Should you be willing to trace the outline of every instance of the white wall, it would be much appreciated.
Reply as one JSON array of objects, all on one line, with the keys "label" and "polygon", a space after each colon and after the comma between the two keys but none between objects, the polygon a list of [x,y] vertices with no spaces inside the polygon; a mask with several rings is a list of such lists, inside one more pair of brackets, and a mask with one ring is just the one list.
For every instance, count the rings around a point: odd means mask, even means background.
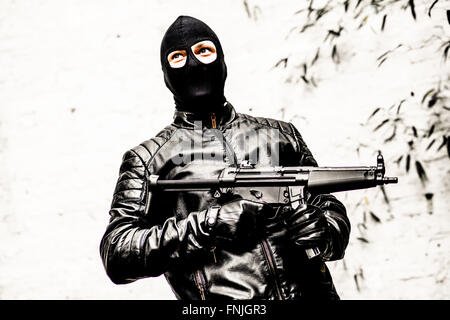
[{"label": "white wall", "polygon": [[[272,69],[273,65],[286,54],[293,58],[311,55],[311,48],[321,43],[328,26],[320,26],[312,32],[285,39],[291,27],[298,22],[297,1],[248,1],[249,7],[259,6],[257,19],[248,17],[242,1],[234,0],[217,2],[205,1],[16,1],[1,0],[0,5],[0,201],[0,299],[175,299],[163,278],[146,279],[124,286],[113,285],[106,276],[98,252],[99,243],[107,224],[109,207],[122,155],[128,149],[153,136],[172,119],[173,106],[171,94],[164,86],[159,61],[159,45],[165,30],[179,14],[188,14],[204,20],[216,31],[224,48],[229,75],[225,94],[238,111],[292,121],[299,129],[320,165],[375,165],[375,150],[382,148],[388,167],[388,174],[400,176],[400,184],[387,188],[391,201],[390,207],[384,203],[379,189],[336,194],[347,206],[353,227],[351,241],[344,261],[330,263],[338,291],[343,299],[441,299],[450,297],[447,267],[449,263],[449,159],[445,157],[425,163],[430,182],[424,189],[414,174],[407,175],[393,163],[401,143],[382,144],[369,128],[362,126],[376,105],[387,107],[417,91],[416,97],[409,98],[411,113],[417,112],[417,123],[426,122],[417,111],[422,94],[437,80],[448,74],[448,67],[435,47],[419,48],[424,40],[441,25],[443,35],[448,38],[449,26],[445,19],[445,1],[437,4],[430,19],[426,14],[427,5],[417,5],[418,20],[414,21],[406,10],[391,14],[384,33],[378,32],[380,15],[368,21],[374,25],[342,36],[343,61],[339,66],[320,59],[315,70],[320,80],[317,89],[284,81],[295,68]],[[399,42],[406,45],[393,56],[378,69],[376,58]],[[366,213],[366,230],[358,231],[358,224],[363,223],[364,211],[372,210],[382,221],[376,224]],[[424,192],[435,192],[433,215],[428,215]],[[354,277],[361,269],[365,279],[358,278],[360,289],[356,288]],[[359,142],[367,144],[357,155],[356,148]],[[361,234],[371,242],[363,243],[357,239]],[[362,205],[356,206],[359,201],[366,198]],[[339,19],[339,13],[330,18]]]}]

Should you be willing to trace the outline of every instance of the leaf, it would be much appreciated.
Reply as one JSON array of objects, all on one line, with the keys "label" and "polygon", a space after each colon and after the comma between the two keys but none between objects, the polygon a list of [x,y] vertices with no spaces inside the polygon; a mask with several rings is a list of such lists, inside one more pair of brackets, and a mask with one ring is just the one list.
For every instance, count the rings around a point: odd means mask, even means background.
[{"label": "leaf", "polygon": [[369,211],[371,217],[375,222],[380,223],[381,223],[381,219],[377,216],[371,211]]},{"label": "leaf", "polygon": [[403,158],[403,155],[402,155],[396,160],[395,161],[398,166]]},{"label": "leaf", "polygon": [[274,65],[274,68],[278,67],[281,64],[283,64],[283,67],[286,68],[288,60],[288,57],[281,59]]},{"label": "leaf", "polygon": [[411,13],[414,19],[415,20],[416,20],[416,16],[415,7],[414,0],[409,0],[408,6],[409,5],[411,9]]},{"label": "leaf", "polygon": [[357,9],[360,4],[362,1],[363,0],[358,0],[357,5],[356,3],[355,9]]},{"label": "leaf", "polygon": [[448,136],[447,138],[447,153],[450,159],[450,139]]},{"label": "leaf", "polygon": [[406,158],[406,164],[405,168],[407,173],[409,172],[410,166],[410,162],[411,158],[409,153]]},{"label": "leaf", "polygon": [[308,8],[308,18],[309,18],[311,13],[314,9],[312,7],[314,0],[310,0],[309,3],[307,10]]},{"label": "leaf", "polygon": [[315,64],[317,61],[320,55],[320,48],[318,48],[315,56],[311,62],[311,66]]},{"label": "leaf", "polygon": [[412,126],[413,133],[414,137],[418,138],[416,137],[418,137],[417,129],[414,127],[416,126]]},{"label": "leaf", "polygon": [[[364,11],[364,8],[362,8],[354,15],[353,19],[355,20],[359,18]],[[355,10],[357,9],[355,6]]]},{"label": "leaf", "polygon": [[328,30],[328,33],[335,37],[339,37],[343,28],[341,26],[338,31],[332,30]]},{"label": "leaf", "polygon": [[433,91],[434,93],[434,89],[431,89],[427,91],[424,95],[422,99],[421,103],[424,103],[428,95],[432,93]]},{"label": "leaf", "polygon": [[387,51],[378,57],[377,60],[380,60],[381,59],[391,52],[393,51],[391,50],[389,50]]},{"label": "leaf", "polygon": [[425,184],[425,183],[428,179],[425,171],[422,165],[419,161],[416,160],[415,163],[417,173],[422,183]]},{"label": "leaf", "polygon": [[321,9],[316,10],[316,21],[319,20],[319,19],[330,11],[331,10],[325,7],[323,8],[319,8]]},{"label": "leaf", "polygon": [[357,237],[357,240],[359,240],[365,243],[369,243],[369,242],[366,238],[362,237]]},{"label": "leaf", "polygon": [[357,291],[360,292],[360,289],[358,281],[358,275],[356,274],[355,273],[353,277],[354,279]]},{"label": "leaf", "polygon": [[357,224],[358,230],[362,233],[364,233],[364,231],[361,231],[362,229],[367,230],[367,227],[365,223],[359,223]]},{"label": "leaf", "polygon": [[360,266],[359,272],[359,276],[363,279],[364,279],[364,275],[363,270]]},{"label": "leaf", "polygon": [[382,31],[384,31],[386,20],[387,16],[386,13],[383,17],[382,21],[381,30]]},{"label": "leaf", "polygon": [[305,24],[299,32],[299,33],[303,33],[307,29],[315,25],[312,23],[308,24]]},{"label": "leaf", "polygon": [[243,1],[243,2],[245,10],[248,16],[248,18],[251,18],[251,15],[250,10],[248,5],[248,1],[246,0]]},{"label": "leaf", "polygon": [[428,103],[428,108],[432,108],[436,103],[439,98],[438,99],[437,93],[438,92],[434,93],[432,97],[430,99]]},{"label": "leaf", "polygon": [[390,203],[390,201],[388,197],[385,189],[383,185],[380,185],[380,188],[382,192],[384,201],[389,205]]},{"label": "leaf", "polygon": [[445,62],[447,59],[448,53],[450,49],[450,43],[449,46],[448,44],[444,50],[443,54],[443,58]]},{"label": "leaf", "polygon": [[435,124],[433,124],[430,128],[428,132],[428,137],[430,137],[433,133],[435,128]]},{"label": "leaf", "polygon": [[386,57],[382,59],[380,63],[379,63],[377,67],[380,67],[387,59],[387,57]]},{"label": "leaf", "polygon": [[395,125],[392,133],[391,136],[390,136],[384,140],[384,144],[385,143],[392,141],[396,135],[396,131],[397,127]]},{"label": "leaf", "polygon": [[430,7],[428,11],[428,14],[430,18],[431,16],[431,11],[435,5],[439,0],[435,0],[431,6]]},{"label": "leaf", "polygon": [[253,9],[254,20],[256,21],[258,18],[258,11],[259,13],[260,14],[261,14],[261,10],[259,6],[255,5]]},{"label": "leaf", "polygon": [[386,119],[384,120],[373,130],[374,132],[381,128],[382,126],[389,122],[389,119]]},{"label": "leaf", "polygon": [[[378,4],[376,0],[374,0],[376,1],[372,0],[370,4],[371,5],[374,7],[376,15],[377,14],[379,13],[379,7],[380,7],[379,3]],[[379,2],[380,2],[382,1],[378,1]]]},{"label": "leaf", "polygon": [[369,120],[382,108],[379,107],[375,109],[369,117],[368,120]]},{"label": "leaf", "polygon": [[366,23],[368,19],[368,16],[365,16],[362,20],[360,24],[357,29],[359,29],[363,27]]},{"label": "leaf", "polygon": [[406,100],[404,98],[399,104],[397,108],[397,114],[399,114],[401,106]]},{"label": "leaf", "polygon": [[339,64],[339,56],[338,52],[337,47],[336,45],[333,45],[332,52],[331,57],[332,55],[332,60],[337,64]]},{"label": "leaf", "polygon": [[440,151],[443,147],[444,146],[446,145],[447,141],[448,138],[445,136],[443,136],[443,137],[442,141],[443,140],[439,147],[438,146],[437,151]]},{"label": "leaf", "polygon": [[433,139],[429,144],[426,149],[427,150],[429,150],[434,143],[435,143],[436,139]]},{"label": "leaf", "polygon": [[315,0],[310,0],[308,7],[308,18],[309,18],[311,13],[314,9],[312,8],[313,2]]},{"label": "leaf", "polygon": [[344,8],[345,12],[347,12],[349,5],[349,0],[346,0],[344,3]]}]

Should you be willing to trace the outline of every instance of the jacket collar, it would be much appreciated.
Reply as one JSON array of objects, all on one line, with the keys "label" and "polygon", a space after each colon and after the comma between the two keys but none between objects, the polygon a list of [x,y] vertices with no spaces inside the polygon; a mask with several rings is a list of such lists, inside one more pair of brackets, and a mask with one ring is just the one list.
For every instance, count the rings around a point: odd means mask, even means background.
[{"label": "jacket collar", "polygon": [[218,127],[223,127],[232,122],[236,118],[236,113],[234,107],[227,101],[225,103],[223,108],[213,114],[209,113],[197,113],[185,111],[176,110],[174,113],[173,122],[176,126],[187,128],[194,128],[195,123],[201,121],[202,127],[212,128],[212,117],[215,117],[216,125]]}]

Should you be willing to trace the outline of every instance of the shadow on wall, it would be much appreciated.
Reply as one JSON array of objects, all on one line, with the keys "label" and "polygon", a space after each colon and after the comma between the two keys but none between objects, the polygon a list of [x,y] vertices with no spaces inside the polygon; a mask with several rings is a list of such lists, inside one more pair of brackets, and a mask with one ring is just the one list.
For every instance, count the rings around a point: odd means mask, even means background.
[{"label": "shadow on wall", "polygon": [[274,62],[274,71],[302,104],[313,106],[309,109],[305,107],[299,112],[295,101],[279,110],[294,122],[303,121],[312,128],[305,135],[315,136],[318,127],[324,136],[339,132],[338,144],[332,146],[328,137],[313,147],[327,164],[336,161],[343,165],[351,165],[356,157],[364,163],[380,149],[387,159],[387,170],[392,175],[399,175],[399,186],[381,187],[377,190],[340,194],[347,206],[353,227],[352,238],[344,261],[330,263],[335,275],[337,288],[342,298],[361,299],[446,299],[449,294],[446,266],[449,262],[450,256],[444,248],[449,242],[450,226],[448,214],[450,139],[450,94],[448,69],[450,44],[450,11],[438,1],[380,1],[369,3],[358,1],[309,1],[295,10],[285,39],[293,49]]}]

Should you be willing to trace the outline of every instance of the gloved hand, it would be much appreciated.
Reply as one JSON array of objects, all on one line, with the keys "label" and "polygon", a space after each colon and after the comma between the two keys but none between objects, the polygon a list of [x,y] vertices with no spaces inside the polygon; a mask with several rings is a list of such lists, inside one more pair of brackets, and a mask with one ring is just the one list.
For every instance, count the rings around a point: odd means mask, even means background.
[{"label": "gloved hand", "polygon": [[323,210],[316,206],[308,204],[306,209],[300,207],[295,210],[289,210],[288,212],[284,212],[283,219],[287,229],[287,235],[290,241],[294,243],[298,246],[306,249],[311,248],[318,248],[320,252],[320,256],[325,256],[331,247],[331,236],[330,227]]},{"label": "gloved hand", "polygon": [[255,236],[260,224],[263,213],[267,208],[264,204],[243,199],[239,199],[228,202],[221,206],[212,206],[206,211],[204,225],[207,232],[213,237],[215,244],[220,245],[226,245],[235,243],[237,241],[241,241],[243,243]]}]

